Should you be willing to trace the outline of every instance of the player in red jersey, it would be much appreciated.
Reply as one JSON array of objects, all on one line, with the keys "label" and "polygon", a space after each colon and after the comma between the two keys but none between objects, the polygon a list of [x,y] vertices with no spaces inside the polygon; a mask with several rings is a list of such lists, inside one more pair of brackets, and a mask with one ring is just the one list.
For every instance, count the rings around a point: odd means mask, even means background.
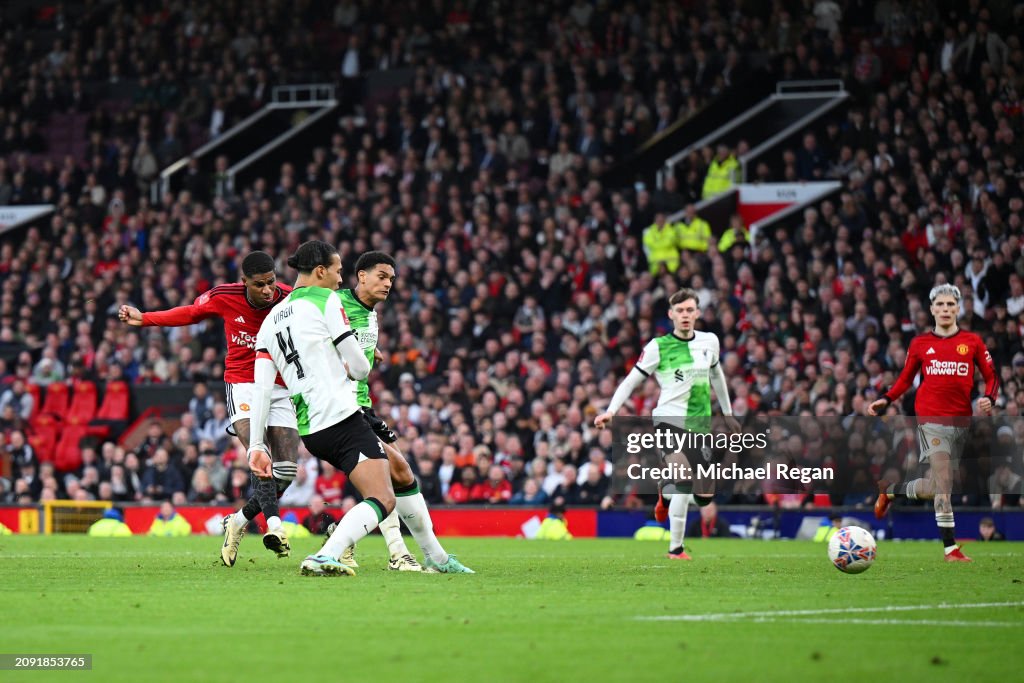
[{"label": "player in red jersey", "polygon": [[[133,306],[122,306],[118,314],[121,321],[133,326],[185,326],[216,317],[223,320],[227,345],[224,378],[228,408],[233,428],[247,450],[250,443],[250,426],[249,413],[254,391],[255,340],[260,327],[269,311],[291,291],[290,286],[277,282],[272,257],[257,250],[247,255],[242,264],[242,282],[217,286],[201,295],[192,304],[167,310],[143,313]],[[248,522],[262,511],[266,517],[268,530],[264,537],[264,545],[281,557],[287,557],[291,549],[279,518],[278,498],[296,476],[299,438],[295,413],[287,390],[278,376],[272,399],[266,435],[274,457],[272,480],[253,477],[254,494],[241,510],[224,518],[224,541],[220,555],[225,566],[233,566],[237,558],[237,549]]]},{"label": "player in red jersey", "polygon": [[922,379],[915,398],[921,463],[930,462],[929,475],[898,486],[881,480],[874,511],[879,520],[885,515],[897,493],[912,499],[934,499],[935,519],[945,548],[945,560],[953,562],[971,562],[955,543],[955,526],[951,499],[953,466],[967,437],[972,413],[971,396],[976,368],[980,370],[985,380],[985,395],[977,401],[978,412],[990,415],[998,392],[998,377],[990,354],[979,336],[959,329],[957,323],[962,293],[950,283],[933,287],[929,295],[935,326],[931,332],[915,337],[909,347],[905,366],[893,387],[869,406],[868,413],[873,416],[881,413],[912,386],[913,379],[920,370]]}]

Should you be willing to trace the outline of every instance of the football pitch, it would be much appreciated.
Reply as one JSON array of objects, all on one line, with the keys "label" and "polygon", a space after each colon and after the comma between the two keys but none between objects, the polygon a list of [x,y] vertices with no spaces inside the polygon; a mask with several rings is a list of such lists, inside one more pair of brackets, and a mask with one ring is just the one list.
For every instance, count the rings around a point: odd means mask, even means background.
[{"label": "football pitch", "polygon": [[220,566],[217,537],[96,539],[71,535],[0,537],[3,653],[93,655],[93,671],[0,671],[0,681],[386,681],[815,681],[878,674],[900,681],[1018,681],[1024,666],[1024,543],[967,544],[964,550],[976,560],[972,565],[943,564],[938,542],[881,543],[878,562],[863,575],[842,575],[827,562],[825,545],[792,541],[693,540],[688,546],[694,562],[665,560],[663,543],[603,539],[543,542],[508,539],[442,539],[477,575],[427,575],[387,572],[383,543],[379,535],[360,543],[358,577],[301,577],[297,569],[302,557],[318,547],[318,539],[295,539],[291,559],[277,560],[252,535],[243,541],[235,568]]}]

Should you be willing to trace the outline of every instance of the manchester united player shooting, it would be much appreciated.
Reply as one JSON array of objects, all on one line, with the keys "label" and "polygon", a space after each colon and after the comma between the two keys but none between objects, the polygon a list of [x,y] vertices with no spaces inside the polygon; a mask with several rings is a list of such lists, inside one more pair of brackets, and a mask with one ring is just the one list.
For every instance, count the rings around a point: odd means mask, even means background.
[{"label": "manchester united player shooting", "polygon": [[[293,288],[276,281],[273,258],[260,250],[247,255],[242,263],[242,282],[217,286],[197,298],[193,304],[167,310],[143,313],[133,306],[122,306],[118,314],[121,321],[133,326],[185,326],[216,317],[223,320],[227,345],[224,377],[227,402],[233,427],[246,449],[250,444],[250,408],[253,402],[254,384],[255,340],[261,324],[274,305],[284,299]],[[278,498],[296,476],[296,459],[299,440],[295,413],[287,390],[279,377],[272,397],[267,434],[275,459],[273,466],[273,480],[253,477],[253,496],[242,509],[224,519],[225,536],[221,551],[222,562],[227,566],[233,566],[237,558],[237,549],[249,521],[263,511],[269,532],[264,536],[264,545],[281,557],[289,556],[290,546],[279,520]]]},{"label": "manchester united player shooting", "polygon": [[986,416],[991,413],[998,392],[998,377],[990,354],[979,336],[959,329],[957,323],[962,293],[950,283],[933,287],[929,295],[935,326],[931,332],[915,337],[909,347],[905,366],[893,387],[867,408],[870,415],[878,415],[910,388],[919,370],[922,378],[915,399],[921,462],[931,464],[927,476],[898,486],[886,481],[879,481],[879,495],[875,504],[875,517],[883,518],[896,494],[904,495],[909,499],[933,499],[936,520],[945,549],[945,560],[952,562],[971,562],[955,543],[955,525],[951,500],[953,468],[966,439],[972,413],[971,398],[975,369],[980,370],[985,380],[985,395],[977,401],[978,411]]}]

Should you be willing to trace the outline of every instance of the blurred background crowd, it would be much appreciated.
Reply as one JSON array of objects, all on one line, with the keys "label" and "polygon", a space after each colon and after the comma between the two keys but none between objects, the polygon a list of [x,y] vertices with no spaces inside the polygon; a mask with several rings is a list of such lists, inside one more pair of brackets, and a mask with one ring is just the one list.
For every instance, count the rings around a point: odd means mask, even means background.
[{"label": "blurred background crowd", "polygon": [[[667,297],[684,285],[701,292],[702,328],[718,335],[738,417],[858,415],[899,373],[910,337],[931,328],[926,292],[937,282],[953,281],[964,294],[962,326],[983,336],[1001,375],[997,414],[1011,430],[1024,407],[1024,168],[1021,164],[1024,4],[857,0],[547,2],[433,0],[429,2],[103,2],[93,0],[6,13],[0,50],[0,206],[53,203],[58,211],[45,221],[0,236],[0,430],[7,455],[6,500],[23,502],[49,498],[233,502],[248,495],[244,451],[224,430],[222,328],[214,321],[179,329],[126,328],[115,317],[122,303],[153,311],[183,304],[219,283],[238,281],[241,258],[256,248],[274,255],[282,281],[295,279],[284,260],[306,238],[337,244],[350,285],[355,258],[369,248],[389,251],[400,264],[391,299],[379,307],[381,361],[370,379],[377,412],[390,420],[432,503],[542,503],[559,494],[570,504],[635,505],[636,497],[608,495],[612,435],[591,425],[648,339],[668,331]],[[662,243],[653,259],[648,230],[679,232],[693,219],[668,224],[664,218],[702,199],[709,166],[738,150],[695,152],[665,184],[609,185],[606,174],[651,139],[745,82],[756,66],[782,79],[842,78],[854,96],[850,104],[754,173],[759,181],[838,179],[843,192],[760,235],[755,245],[741,220],[724,235]],[[220,173],[190,172],[182,189],[151,202],[149,186],[162,169],[264,105],[273,84],[336,81],[347,109],[335,133],[272,175],[234,189]],[[119,446],[117,431],[83,440],[80,461],[64,472],[31,446],[32,420],[53,383],[124,381],[137,384],[196,383],[193,398],[175,430],[154,421],[138,448]],[[286,503],[306,506],[314,496],[336,505],[350,494],[343,476],[305,456]],[[993,505],[1020,504],[1020,451],[994,472],[1006,494],[973,500]],[[906,464],[907,451],[894,448],[861,460],[865,482]],[[414,69],[410,82],[384,94],[368,88],[368,71]],[[657,399],[652,382],[636,392],[624,412],[647,415]],[[722,502],[764,502],[763,496],[722,492]],[[832,503],[865,504],[865,497],[839,491]],[[806,445],[793,460],[819,462]]]}]

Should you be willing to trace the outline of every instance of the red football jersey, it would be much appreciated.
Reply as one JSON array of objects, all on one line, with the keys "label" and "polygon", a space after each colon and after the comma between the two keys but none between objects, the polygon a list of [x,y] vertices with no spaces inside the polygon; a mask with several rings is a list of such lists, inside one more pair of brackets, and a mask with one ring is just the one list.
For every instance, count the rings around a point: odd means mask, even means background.
[{"label": "red football jersey", "polygon": [[892,400],[897,399],[911,387],[914,378],[920,369],[922,379],[915,398],[915,413],[920,417],[972,416],[971,396],[976,368],[980,370],[986,382],[985,395],[995,402],[998,385],[998,379],[991,356],[980,337],[973,333],[959,330],[949,337],[942,337],[932,332],[917,336],[911,341],[905,366],[895,384],[884,396]]},{"label": "red football jersey", "polygon": [[[227,346],[224,381],[231,384],[254,383],[255,340],[262,323],[275,304],[281,301],[292,290],[291,286],[278,282],[276,295],[272,303],[264,308],[257,308],[250,303],[246,295],[246,286],[241,283],[220,285],[199,296],[193,304],[162,311],[143,313],[143,326],[181,326],[193,324],[206,319],[221,318],[224,323]],[[279,376],[277,382],[283,385]]]}]

